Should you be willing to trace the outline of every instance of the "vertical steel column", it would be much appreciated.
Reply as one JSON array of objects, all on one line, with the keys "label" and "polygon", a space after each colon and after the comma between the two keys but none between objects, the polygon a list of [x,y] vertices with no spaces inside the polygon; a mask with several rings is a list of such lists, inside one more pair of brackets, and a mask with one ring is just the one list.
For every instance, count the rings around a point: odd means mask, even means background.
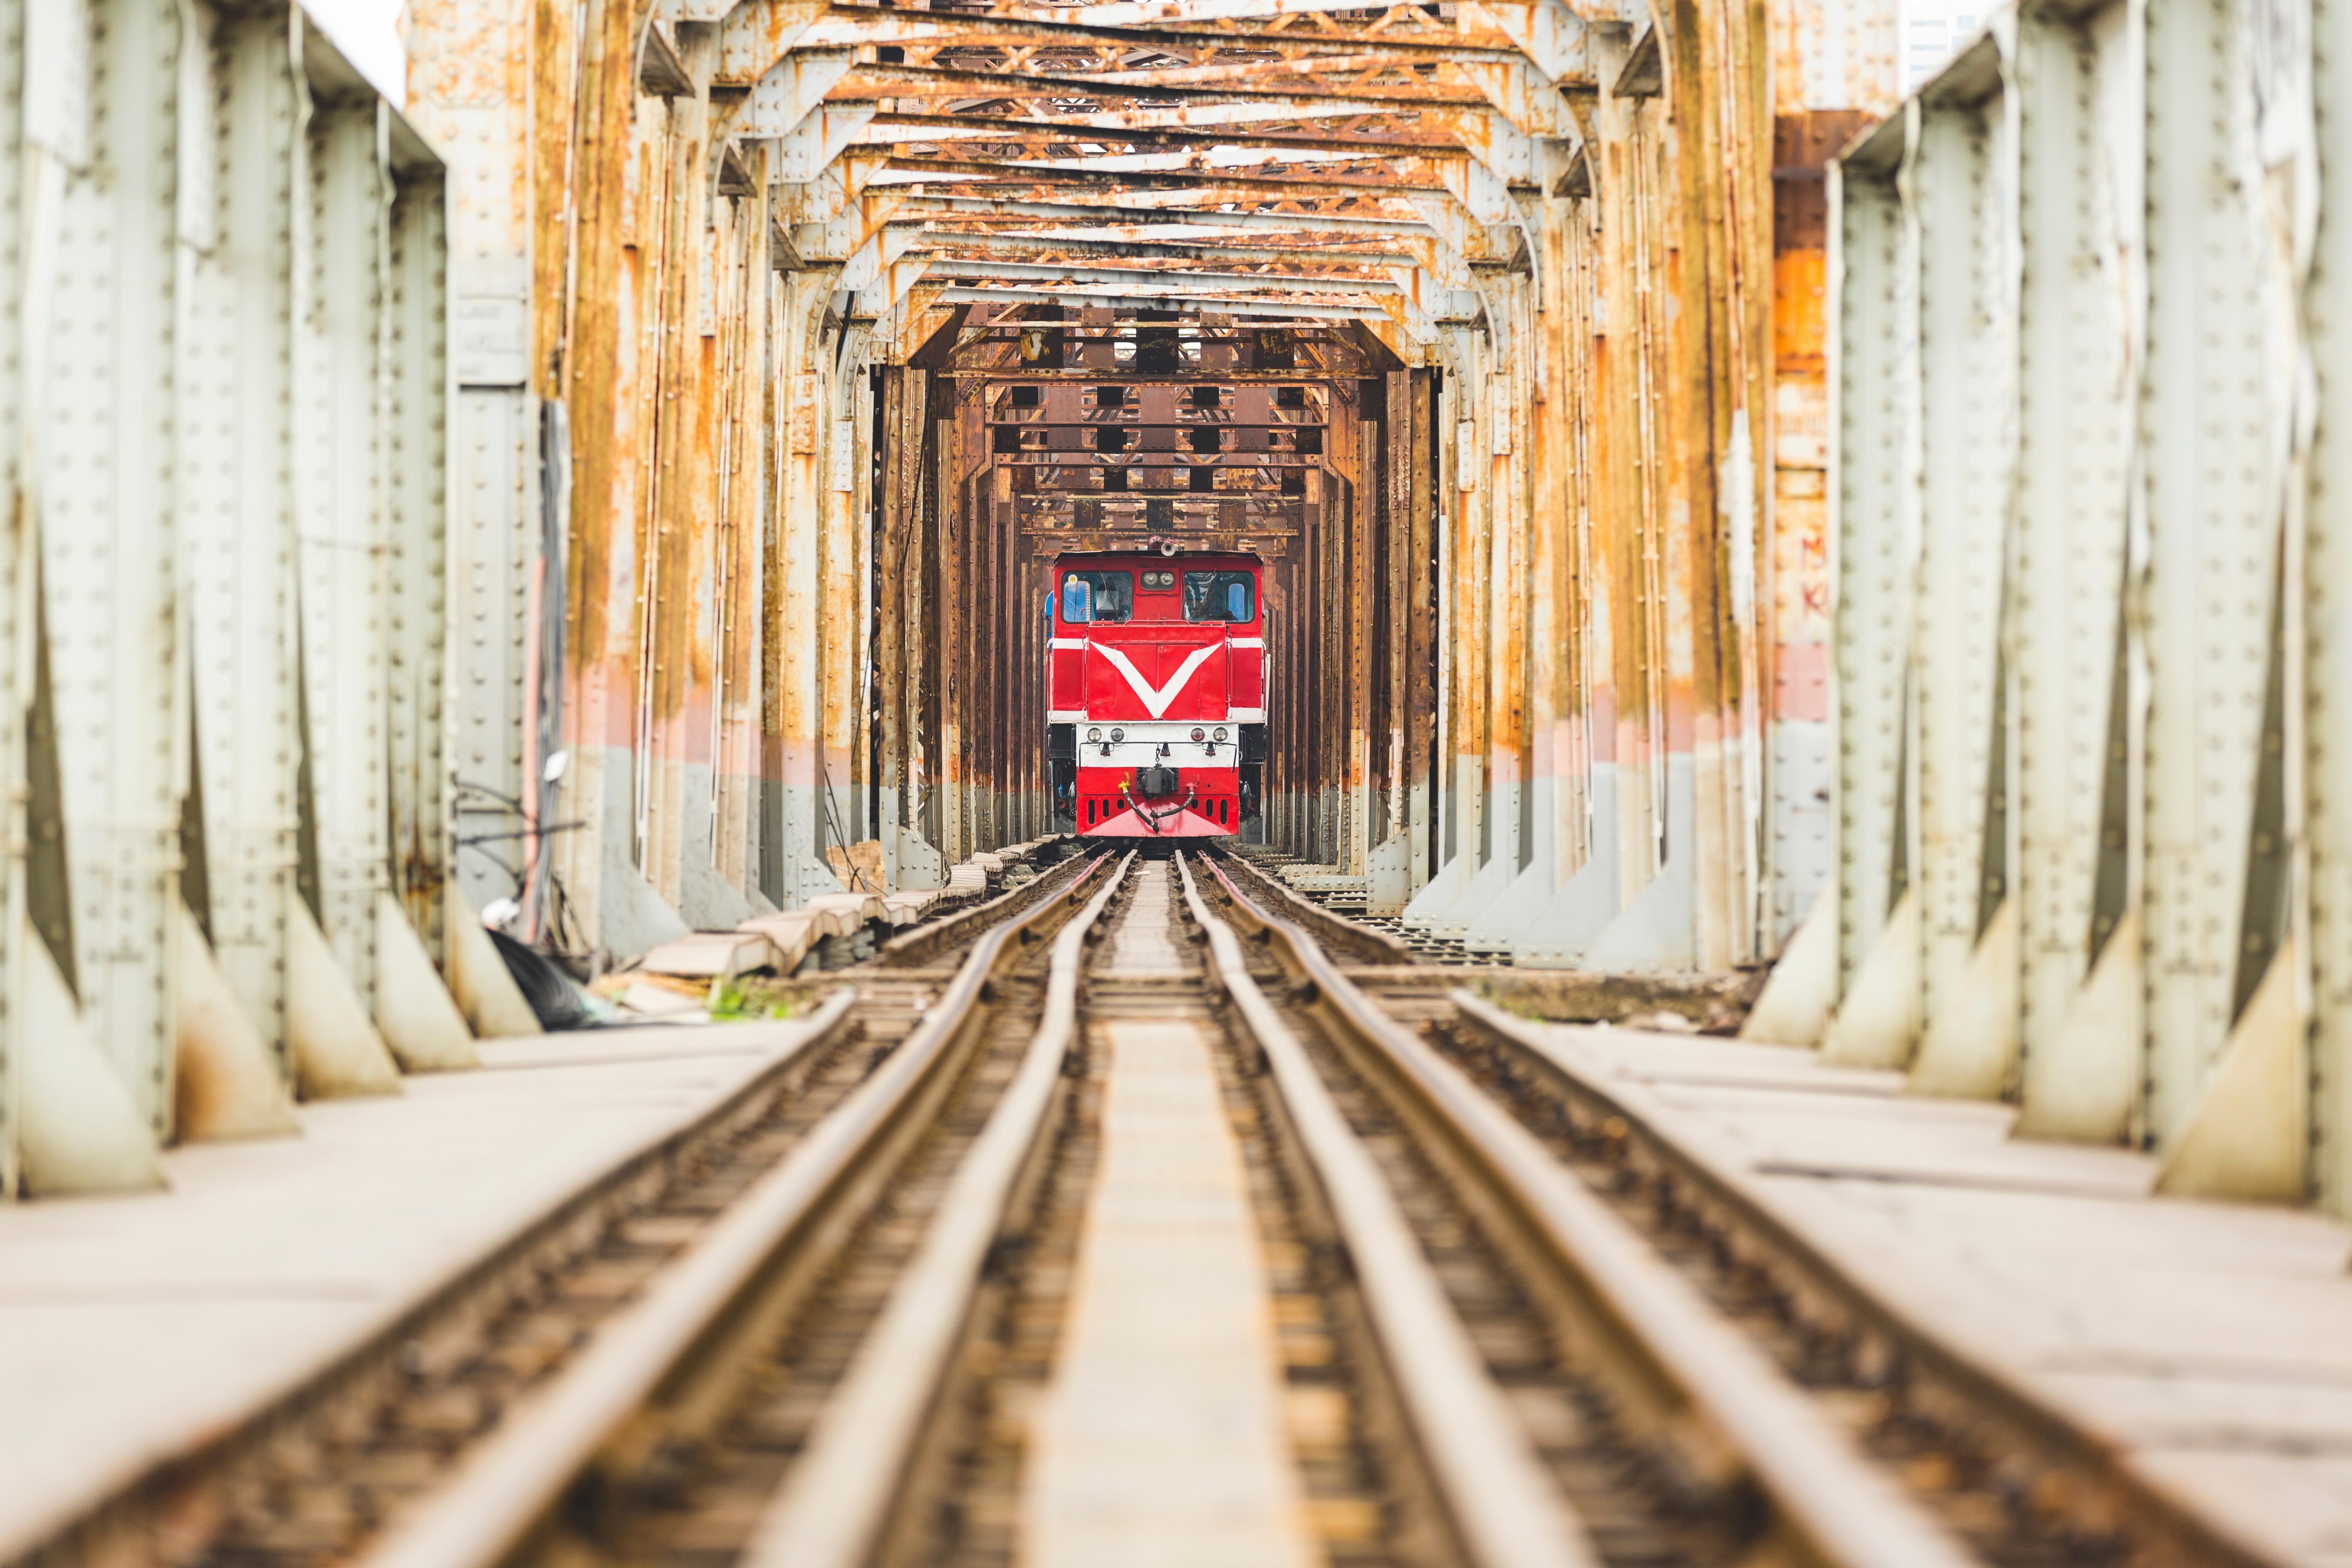
[{"label": "vertical steel column", "polygon": [[[514,874],[532,848],[524,834],[541,792],[527,775],[538,765],[537,695],[525,691],[533,579],[545,573],[540,614],[562,615],[564,563],[540,561],[541,417],[535,391],[558,367],[534,355],[533,252],[560,248],[535,236],[529,163],[532,151],[565,163],[572,125],[534,103],[530,82],[514,68],[532,56],[530,8],[520,0],[423,0],[412,9],[412,53],[420,130],[449,155],[457,175],[446,183],[447,320],[453,392],[445,590],[448,596],[446,770],[458,784],[453,801],[459,837],[482,841],[450,852],[448,876],[473,908],[516,893]],[[583,942],[597,942],[595,833],[551,845],[573,907],[589,920]],[[580,817],[603,802],[603,735],[584,748],[575,729],[558,814]],[[612,414],[580,398],[572,408],[592,474],[604,455],[604,429]],[[583,294],[598,288],[589,268],[583,268]],[[561,320],[562,300],[539,304]],[[541,214],[543,236],[562,232]]]},{"label": "vertical steel column", "polygon": [[834,274],[802,272],[789,275],[784,284],[782,360],[789,400],[784,409],[780,495],[781,546],[771,616],[780,645],[777,651],[782,722],[782,833],[784,893],[793,905],[838,886],[823,857],[817,773],[823,737],[823,645],[817,624],[822,605],[823,528],[826,510],[819,437],[829,432],[822,384],[833,375],[824,325]]},{"label": "vertical steel column", "polygon": [[2248,47],[2237,7],[2218,0],[2152,0],[2147,9],[2147,334],[2139,417],[2149,556],[2145,581],[2149,698],[2145,774],[2147,994],[2149,1037],[2144,1128],[2160,1144],[2184,1126],[2237,1017],[2242,910],[2279,551],[2284,419],[2293,381],[2265,353],[2271,311],[2260,178],[2247,163]]},{"label": "vertical steel column", "polygon": [[431,954],[445,952],[445,887],[450,875],[449,795],[445,762],[448,642],[446,637],[447,342],[446,177],[438,161],[405,126],[395,122],[390,134],[394,190],[389,220],[386,512],[390,858],[394,887],[408,918]]},{"label": "vertical steel column", "polygon": [[1390,609],[1404,642],[1405,679],[1399,699],[1406,713],[1403,776],[1396,784],[1406,795],[1402,816],[1411,845],[1407,871],[1407,895],[1417,895],[1428,883],[1435,867],[1433,829],[1442,801],[1436,772],[1441,716],[1436,579],[1438,546],[1433,443],[1437,419],[1432,372],[1424,368],[1412,372],[1405,437],[1404,515],[1400,521],[1400,542],[1407,561],[1399,574],[1404,601]]},{"label": "vertical steel column", "polygon": [[1438,539],[1436,627],[1444,716],[1438,752],[1431,764],[1446,772],[1438,786],[1444,819],[1436,871],[1404,911],[1407,924],[1433,931],[1449,927],[1452,910],[1484,864],[1486,683],[1485,651],[1485,575],[1489,561],[1486,541],[1484,473],[1488,465],[1480,439],[1486,378],[1482,335],[1469,328],[1450,328],[1449,372],[1438,438],[1445,443],[1442,486],[1433,501]]},{"label": "vertical steel column", "polygon": [[1410,640],[1404,616],[1408,597],[1411,458],[1409,448],[1412,371],[1400,369],[1381,376],[1382,415],[1375,437],[1359,447],[1364,482],[1359,492],[1377,517],[1366,540],[1373,556],[1369,574],[1368,627],[1373,667],[1368,671],[1374,707],[1368,726],[1368,772],[1378,783],[1369,791],[1367,910],[1379,916],[1398,914],[1409,899],[1410,845],[1403,814]]},{"label": "vertical steel column", "polygon": [[386,736],[388,655],[384,583],[382,303],[389,195],[379,152],[382,127],[374,95],[355,79],[312,81],[294,231],[295,265],[293,437],[299,647],[315,834],[320,923],[364,1005],[374,1001],[377,894],[387,885]]},{"label": "vertical steel column", "polygon": [[[1541,310],[1522,313],[1519,331],[1530,356],[1526,427],[1528,487],[1533,498],[1526,578],[1528,778],[1526,783],[1524,868],[1464,933],[1471,949],[1509,952],[1516,962],[1554,965],[1576,962],[1615,909],[1614,854],[1593,844],[1595,776],[1590,742],[1590,694],[1580,679],[1593,655],[1593,639],[1583,611],[1589,512],[1580,449],[1580,426],[1589,416],[1583,367],[1590,355],[1591,301],[1580,279],[1580,220],[1577,204],[1563,196],[1544,198],[1535,264],[1542,269]],[[1547,189],[1555,182],[1560,153],[1546,142]]]},{"label": "vertical steel column", "polygon": [[969,660],[968,603],[970,591],[969,499],[955,463],[962,387],[950,379],[943,415],[936,423],[936,484],[934,497],[938,550],[932,559],[936,639],[930,646],[939,715],[936,752],[930,757],[934,794],[940,798],[942,826],[939,847],[951,863],[971,854],[967,811],[966,707],[971,673]]},{"label": "vertical steel column", "polygon": [[[827,334],[824,389],[826,393],[821,536],[819,555],[821,610],[815,625],[806,633],[817,640],[820,661],[820,784],[824,794],[818,816],[823,846],[837,844],[845,852],[856,837],[853,826],[854,742],[857,722],[856,658],[860,640],[856,607],[861,518],[856,508],[857,458],[855,389],[864,379],[853,344],[844,344],[843,333],[863,339],[863,329],[843,328]],[[793,636],[795,628],[779,627],[780,635]]]},{"label": "vertical steel column", "polygon": [[1839,751],[1836,1013],[1822,1047],[1829,1059],[1893,1068],[1908,1063],[1921,1022],[1919,900],[1911,882],[1917,859],[1912,724],[1923,449],[1919,363],[1920,229],[1906,163],[1919,135],[1916,103],[1888,121],[1832,172],[1831,285],[1837,339],[1830,367],[1832,404],[1830,491]]},{"label": "vertical steel column", "polygon": [[708,641],[711,517],[709,482],[710,373],[706,346],[715,331],[715,299],[705,268],[709,191],[709,105],[699,94],[670,100],[664,154],[671,192],[660,237],[664,263],[656,355],[658,397],[654,426],[654,469],[647,493],[653,574],[641,613],[649,656],[640,767],[646,781],[645,852],[646,879],[688,925],[731,923],[732,907],[713,904],[708,836]]},{"label": "vertical steel column", "polygon": [[[1916,769],[1924,1036],[1912,1075],[1916,1089],[1986,1097],[2000,1093],[2014,1063],[2016,969],[2013,915],[2002,925],[1994,914],[2005,894],[2008,778],[1992,776],[2003,724],[2001,633],[2011,490],[2016,445],[2016,323],[2011,223],[2014,148],[1996,47],[1984,41],[1921,97],[1919,137],[1909,163],[1920,237],[1919,369],[1923,414],[1922,544],[1916,594]],[[1990,1016],[1979,1018],[1973,1005],[1999,998]]]},{"label": "vertical steel column", "polygon": [[876,523],[874,597],[876,704],[880,709],[879,808],[877,828],[883,846],[886,873],[893,888],[911,885],[902,880],[901,841],[912,829],[908,772],[913,710],[908,706],[906,657],[909,638],[905,625],[910,532],[915,517],[910,494],[919,466],[919,426],[926,372],[893,363],[882,370],[881,496]]},{"label": "vertical steel column", "polygon": [[2323,1204],[2338,1215],[2352,1215],[2352,5],[2344,0],[2313,0],[2314,51],[2320,214],[2311,277],[2305,297],[2306,329],[2319,395],[2305,518],[2305,680],[2304,756],[2314,1016],[2312,1043],[2316,1184]]},{"label": "vertical steel column", "polygon": [[877,480],[881,454],[874,449],[878,402],[872,364],[864,353],[852,357],[852,387],[847,414],[853,425],[849,509],[854,556],[852,616],[855,625],[848,637],[851,663],[851,833],[858,841],[879,840],[887,854],[888,836],[883,832],[872,803],[879,763],[872,716],[882,701],[877,665],[877,647],[871,606],[876,603],[877,538],[875,525]]},{"label": "vertical steel column", "polygon": [[[23,311],[0,308],[0,778],[13,782],[26,776],[24,719],[28,676],[20,658],[30,589],[32,549],[23,468],[23,416],[27,395]],[[24,801],[17,789],[0,790],[0,1197],[15,1196],[20,1180],[21,1081],[25,1023],[24,984],[26,923]],[[26,299],[24,241],[26,230],[24,114],[0,114],[0,300]],[[0,103],[21,105],[26,101],[26,0],[0,0]]]},{"label": "vertical steel column", "polygon": [[939,729],[937,650],[940,626],[932,615],[939,565],[941,512],[939,494],[940,424],[932,416],[933,381],[929,373],[905,371],[902,566],[891,590],[899,601],[893,635],[898,641],[901,685],[897,699],[904,733],[903,815],[899,837],[898,886],[913,888],[943,886],[948,859],[940,833]]},{"label": "vertical steel column", "polygon": [[1488,668],[1492,674],[1489,748],[1491,863],[1498,870],[1496,894],[1517,876],[1526,860],[1527,719],[1528,708],[1526,548],[1532,526],[1523,460],[1530,392],[1527,377],[1527,291],[1524,279],[1513,274],[1498,279],[1489,300],[1494,355],[1490,439],[1494,461],[1490,483]]},{"label": "vertical steel column", "polygon": [[2137,921],[2112,954],[2127,971],[2128,1008],[2119,1014],[2086,1007],[2080,990],[2092,963],[2105,963],[2118,911],[2094,905],[2103,882],[2121,895],[2121,865],[2130,825],[2107,814],[2125,760],[2111,740],[2111,713],[2126,698],[2119,654],[2134,421],[2132,276],[2141,216],[2138,79],[2127,68],[2126,8],[2116,5],[2080,20],[2032,11],[2020,15],[2013,72],[2020,106],[2020,411],[2012,605],[2019,853],[2011,872],[2021,952],[2021,1130],[2111,1142],[2121,1137],[2137,1088],[2139,1043]]},{"label": "vertical steel column", "polygon": [[[1769,912],[1763,949],[1776,953],[1816,909],[1826,934],[1835,925],[1835,734],[1831,720],[1829,528],[1828,250],[1827,162],[1869,121],[1844,82],[1827,83],[1810,73],[1800,86],[1804,109],[1776,117],[1773,180],[1774,365],[1769,453],[1772,478],[1770,560],[1771,651],[1767,785]],[[1824,984],[1834,985],[1833,954]]]},{"label": "vertical steel column", "polygon": [[181,272],[186,293],[178,323],[177,430],[190,605],[192,672],[213,940],[224,975],[289,1076],[286,993],[289,908],[296,892],[298,749],[291,403],[292,208],[298,132],[296,83],[286,14],[215,12],[200,6],[211,27],[211,150],[191,146],[189,168],[208,167],[209,185],[183,209],[191,244]]},{"label": "vertical steel column", "polygon": [[[1916,505],[1916,241],[1904,213],[1897,172],[1916,114],[1906,110],[1832,172],[1832,310],[1836,328],[1831,374],[1834,405],[1830,457],[1838,738],[1838,994],[1847,996],[1884,941],[1897,902],[1907,891],[1904,767]],[[1903,996],[1890,1052],[1906,1054],[1916,1025],[1916,1002]]]},{"label": "vertical steel column", "polygon": [[[721,245],[714,268],[722,272],[719,330],[712,350],[718,366],[712,416],[718,465],[709,478],[716,491],[712,634],[710,830],[712,868],[719,880],[748,907],[758,908],[759,648],[761,635],[760,462],[761,418],[768,233],[765,201],[728,194],[717,205],[719,225],[708,242]],[[756,170],[763,156],[754,151],[749,157]]]},{"label": "vertical steel column", "polygon": [[41,390],[40,565],[72,915],[72,955],[84,1016],[159,1142],[172,1135],[184,717],[174,486],[175,180],[178,160],[181,17],[172,0],[100,0],[89,9],[89,143],[57,199],[46,384]]}]

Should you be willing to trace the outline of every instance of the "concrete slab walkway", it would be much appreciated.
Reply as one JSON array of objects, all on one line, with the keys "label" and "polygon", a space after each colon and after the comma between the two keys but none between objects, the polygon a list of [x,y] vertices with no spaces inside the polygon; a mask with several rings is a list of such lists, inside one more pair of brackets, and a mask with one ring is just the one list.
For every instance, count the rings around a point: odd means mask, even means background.
[{"label": "concrete slab walkway", "polygon": [[1905,1095],[1901,1074],[1824,1067],[1810,1055],[1780,1047],[1606,1026],[1538,1026],[1547,1047],[1665,1132],[1689,1141],[1746,1184],[1856,1280],[1951,1344],[2009,1373],[2130,1453],[2134,1462],[2203,1513],[2281,1560],[2322,1568],[2352,1567],[2352,1228],[2306,1211],[2154,1197],[2155,1160],[2128,1150],[2011,1140],[2013,1107]]},{"label": "concrete slab walkway", "polygon": [[480,1070],[406,1078],[401,1096],[304,1105],[301,1137],[182,1148],[165,1155],[171,1190],[149,1194],[0,1205],[0,1561],[11,1559],[152,1468],[260,1409],[332,1364],[601,1174],[691,1122],[803,1040],[808,1026],[799,1022],[603,1031],[482,1043]]}]

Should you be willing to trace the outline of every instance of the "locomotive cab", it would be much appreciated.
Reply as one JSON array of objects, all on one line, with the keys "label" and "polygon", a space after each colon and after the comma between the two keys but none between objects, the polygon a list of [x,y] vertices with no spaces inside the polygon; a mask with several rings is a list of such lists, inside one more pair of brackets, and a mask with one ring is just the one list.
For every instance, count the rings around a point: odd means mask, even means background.
[{"label": "locomotive cab", "polygon": [[1057,813],[1081,836],[1103,837],[1237,837],[1259,812],[1266,753],[1263,564],[1255,556],[1228,553],[1171,556],[1141,552],[1067,553],[1055,561],[1049,605],[1048,762]]}]

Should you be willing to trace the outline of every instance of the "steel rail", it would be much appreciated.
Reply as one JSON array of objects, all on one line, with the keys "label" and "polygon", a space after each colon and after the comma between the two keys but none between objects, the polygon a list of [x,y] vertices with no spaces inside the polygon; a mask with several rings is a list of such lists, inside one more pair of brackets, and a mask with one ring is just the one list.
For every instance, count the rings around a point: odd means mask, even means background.
[{"label": "steel rail", "polygon": [[[779,1275],[809,1279],[851,1227],[856,1198],[874,1194],[950,1088],[992,978],[1019,956],[1031,929],[1075,893],[1075,889],[983,933],[935,1008],[889,1058],[653,1282],[640,1300],[601,1331],[561,1378],[469,1458],[455,1480],[358,1560],[369,1568],[490,1568],[511,1562],[541,1531],[575,1485],[608,1454],[648,1436],[642,1412],[666,1396],[692,1416],[709,1419],[712,1402],[682,1390],[694,1369],[710,1367],[781,1315]],[[1110,861],[1108,854],[1091,862],[1089,878]]]},{"label": "steel rail", "polygon": [[1026,884],[889,938],[874,955],[877,964],[887,969],[919,966],[943,952],[971,940],[975,934],[1005,921],[1030,905],[1063,890],[1057,884],[1084,877],[1087,862],[1084,855],[1073,855]]},{"label": "steel rail", "polygon": [[1604,1085],[1527,1023],[1458,987],[1448,994],[1472,1037],[1500,1047],[1560,1094],[1580,1122],[1605,1126],[1612,1140],[1628,1140],[1642,1162],[1672,1175],[1682,1205],[1710,1208],[1728,1217],[1750,1248],[1797,1277],[1794,1285],[1817,1311],[1829,1305],[1861,1332],[1887,1345],[1907,1363],[1911,1382],[1936,1384],[1954,1396],[1946,1402],[2000,1432],[2001,1445],[2014,1451],[2038,1450],[2046,1460],[2112,1489],[2105,1508],[2091,1505],[2105,1524],[2147,1533],[2189,1561],[2234,1568],[2280,1568],[2280,1559],[2253,1542],[2237,1538],[2176,1495],[2161,1479],[2142,1472],[2128,1455],[2077,1422],[2023,1383],[1917,1324],[1822,1252],[1753,1182],[1656,1121],[1640,1100]]},{"label": "steel rail", "polygon": [[1419,960],[1402,942],[1389,934],[1352,922],[1315,902],[1237,855],[1220,855],[1219,864],[1241,872],[1244,880],[1265,896],[1263,900],[1279,909],[1286,918],[1313,933],[1325,945],[1345,948],[1354,956],[1374,964],[1413,966]]},{"label": "steel rail", "polygon": [[1259,908],[1213,866],[1228,896],[1275,940],[1285,968],[1307,984],[1334,1037],[1355,1043],[1358,1066],[1370,1068],[1424,1142],[1440,1142],[1558,1269],[1580,1320],[1604,1352],[1594,1359],[1641,1426],[1676,1453],[1687,1476],[1719,1490],[1744,1479],[1769,1513],[1779,1560],[1828,1568],[1968,1568],[1979,1561],[1835,1430],[1817,1402],[1795,1385],[1643,1237],[1556,1160],[1535,1136],[1426,1042],[1389,1016],[1342,975],[1302,929]]},{"label": "steel rail", "polygon": [[1584,1527],[1552,1484],[1506,1396],[1491,1377],[1370,1152],[1349,1127],[1300,1044],[1250,974],[1235,933],[1202,900],[1186,856],[1176,860],[1188,908],[1212,945],[1211,971],[1270,1068],[1284,1108],[1332,1213],[1356,1274],[1375,1333],[1440,1496],[1469,1562],[1480,1568],[1598,1568],[1601,1561]]},{"label": "steel rail", "polygon": [[919,1248],[894,1285],[882,1314],[861,1342],[780,1494],[753,1531],[739,1568],[855,1568],[866,1563],[887,1529],[928,1415],[934,1406],[1023,1169],[1034,1156],[1076,1032],[1077,991],[1085,947],[1094,938],[1097,920],[1136,858],[1130,850],[1105,886],[1055,939],[1044,1015],[1012,1081],[934,1210]]}]

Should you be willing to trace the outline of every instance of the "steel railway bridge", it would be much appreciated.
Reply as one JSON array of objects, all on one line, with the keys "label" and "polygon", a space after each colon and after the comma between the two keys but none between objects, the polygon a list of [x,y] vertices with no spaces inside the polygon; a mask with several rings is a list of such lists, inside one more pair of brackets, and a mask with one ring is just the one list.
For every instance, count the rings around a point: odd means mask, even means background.
[{"label": "steel railway bridge", "polygon": [[[2352,521],[2336,447],[2352,442],[2352,10],[2336,0],[2015,0],[1914,92],[1900,90],[1895,0],[1121,1],[411,0],[397,103],[284,0],[0,0],[0,1373],[35,1389],[0,1562],[1109,1561],[1231,1500],[1215,1562],[2345,1563],[2352,1434]],[[1045,694],[1050,563],[1065,551],[1149,548],[1262,558],[1271,742],[1260,813],[1222,853],[1129,863],[1073,843],[1049,785]],[[1150,1470],[1116,1419],[1128,1383],[1168,1419],[1167,1494],[1106,1524],[1085,1505]],[[1261,1444],[1220,1453],[1146,1330],[1197,1327],[1202,1375]],[[1157,1203],[1211,1216],[1181,1240],[1136,1227]],[[1173,1187],[1157,1136],[1216,1157]]]}]

